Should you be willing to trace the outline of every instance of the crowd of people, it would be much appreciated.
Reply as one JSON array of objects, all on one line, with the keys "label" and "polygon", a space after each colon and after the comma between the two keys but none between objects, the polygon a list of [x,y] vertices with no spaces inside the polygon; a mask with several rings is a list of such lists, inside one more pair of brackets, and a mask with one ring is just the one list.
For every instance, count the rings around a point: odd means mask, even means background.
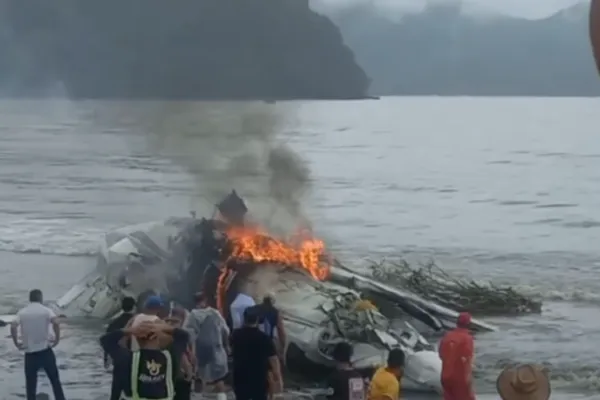
[{"label": "crowd of people", "polygon": [[[272,294],[267,295],[261,304],[255,304],[251,297],[240,294],[232,311],[231,328],[217,309],[211,307],[205,297],[200,293],[195,296],[195,308],[191,310],[168,306],[157,296],[149,296],[138,313],[134,298],[125,298],[122,302],[122,313],[109,324],[106,332],[100,339],[106,369],[112,364],[111,400],[189,400],[193,392],[213,392],[218,400],[225,400],[228,389],[225,382],[230,382],[237,400],[271,400],[283,392],[282,366],[285,331]],[[35,289],[30,292],[28,305],[19,311],[11,326],[11,335],[16,347],[25,352],[26,400],[36,400],[37,376],[39,370],[44,370],[48,377],[56,400],[65,400],[53,348],[60,342],[61,334],[59,321],[52,310],[43,305],[42,291]],[[328,400],[396,400],[400,398],[405,359],[405,353],[398,347],[389,351],[386,365],[379,368],[368,379],[352,366],[353,348],[350,343],[340,342],[335,347],[332,355],[337,365],[327,380],[329,388]],[[476,398],[473,386],[474,341],[468,329],[472,319],[468,313],[461,313],[457,320],[457,327],[444,335],[439,346],[439,354],[442,361],[441,381],[444,400],[471,400]],[[551,390],[547,372],[539,366],[527,364],[503,369],[497,380],[497,390],[502,400],[549,400]],[[49,338],[49,328],[54,334]],[[230,372],[229,355],[232,359]]]}]

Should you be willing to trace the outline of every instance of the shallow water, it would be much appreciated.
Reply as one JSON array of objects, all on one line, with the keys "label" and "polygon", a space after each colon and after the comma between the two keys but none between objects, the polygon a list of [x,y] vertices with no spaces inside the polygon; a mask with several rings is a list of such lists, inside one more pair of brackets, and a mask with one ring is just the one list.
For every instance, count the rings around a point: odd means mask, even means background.
[{"label": "shallow water", "polygon": [[[56,296],[94,264],[90,256],[104,231],[127,224],[186,214],[191,207],[201,214],[211,213],[211,205],[233,185],[248,198],[250,207],[275,230],[293,226],[302,210],[331,248],[349,264],[360,264],[360,259],[402,254],[412,260],[434,259],[453,272],[516,285],[545,297],[544,315],[510,319],[490,319],[503,329],[477,337],[478,393],[493,393],[496,373],[507,363],[526,361],[546,362],[552,370],[554,397],[591,398],[600,386],[599,324],[594,322],[600,300],[597,293],[599,256],[597,244],[600,210],[596,205],[600,192],[600,143],[597,139],[598,99],[572,99],[393,98],[366,102],[293,102],[270,105],[255,103],[66,102],[0,101],[0,246],[4,281],[0,313],[11,312],[24,303],[28,288],[41,287],[49,298]],[[89,398],[106,392],[107,377],[101,367],[97,323],[70,321],[58,353],[69,398]],[[11,397],[23,391],[22,365],[19,354],[11,349],[0,364],[0,378]],[[283,170],[289,171],[284,180],[300,204],[283,197],[270,182]],[[285,146],[279,153],[295,160],[271,170],[266,161],[272,147]],[[10,341],[2,340],[0,350],[10,350]]]}]

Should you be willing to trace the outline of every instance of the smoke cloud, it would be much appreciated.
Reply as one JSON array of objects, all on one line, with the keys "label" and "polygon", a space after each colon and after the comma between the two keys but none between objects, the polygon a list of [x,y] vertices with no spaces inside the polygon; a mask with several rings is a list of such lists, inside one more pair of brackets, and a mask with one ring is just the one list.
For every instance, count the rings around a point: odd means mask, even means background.
[{"label": "smoke cloud", "polygon": [[496,0],[311,0],[311,5],[315,10],[327,14],[358,5],[366,5],[376,8],[391,19],[395,20],[408,13],[419,13],[425,11],[432,6],[443,4],[450,4],[459,5],[463,12],[471,15],[490,14],[501,14],[532,19],[544,18],[561,10],[582,2],[586,2],[588,0],[535,0],[531,1],[511,0],[505,0],[500,2]]},{"label": "smoke cloud", "polygon": [[193,176],[195,194],[190,206],[201,215],[210,214],[214,209],[214,204],[234,188],[247,201],[251,215],[270,228],[280,233],[286,233],[295,227],[300,220],[304,220],[303,202],[311,190],[311,174],[307,162],[287,144],[281,135],[285,119],[293,113],[293,105],[267,104],[261,102],[207,103],[181,103],[165,105],[158,111],[153,111],[145,129],[151,134],[150,143],[154,150],[172,160]]}]

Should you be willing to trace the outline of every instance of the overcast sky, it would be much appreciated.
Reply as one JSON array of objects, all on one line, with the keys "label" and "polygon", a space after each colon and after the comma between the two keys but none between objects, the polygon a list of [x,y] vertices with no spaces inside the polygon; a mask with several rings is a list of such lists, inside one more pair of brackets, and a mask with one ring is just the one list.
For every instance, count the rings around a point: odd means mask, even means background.
[{"label": "overcast sky", "polygon": [[[467,5],[468,7],[492,11],[496,11],[501,13],[530,18],[539,18],[547,16],[559,10],[583,1],[581,0],[462,0],[463,4]],[[428,3],[444,2],[449,0],[320,0],[329,4],[342,5],[357,2],[371,2],[388,6],[393,6],[399,9],[410,10],[417,10],[421,9]]]}]

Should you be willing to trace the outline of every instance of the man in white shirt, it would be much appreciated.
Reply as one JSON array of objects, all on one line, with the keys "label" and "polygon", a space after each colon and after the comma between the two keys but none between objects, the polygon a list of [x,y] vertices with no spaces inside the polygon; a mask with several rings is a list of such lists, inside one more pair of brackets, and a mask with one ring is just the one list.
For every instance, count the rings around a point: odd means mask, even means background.
[{"label": "man in white shirt", "polygon": [[247,308],[255,306],[256,304],[253,298],[247,294],[240,292],[231,304],[230,308],[230,312],[232,321],[232,330],[233,330],[243,327],[243,318],[244,312]]},{"label": "man in white shirt", "polygon": [[[57,366],[56,359],[53,349],[60,341],[60,327],[56,314],[49,308],[42,304],[43,298],[41,290],[35,289],[30,291],[29,296],[30,304],[19,311],[16,318],[11,324],[11,336],[16,347],[25,352],[25,364],[26,394],[27,400],[35,400],[37,389],[37,374],[40,369],[44,370],[51,384],[55,400],[65,400]],[[50,325],[53,329],[54,337],[49,336]],[[20,326],[22,340],[19,341],[18,330]]]}]

